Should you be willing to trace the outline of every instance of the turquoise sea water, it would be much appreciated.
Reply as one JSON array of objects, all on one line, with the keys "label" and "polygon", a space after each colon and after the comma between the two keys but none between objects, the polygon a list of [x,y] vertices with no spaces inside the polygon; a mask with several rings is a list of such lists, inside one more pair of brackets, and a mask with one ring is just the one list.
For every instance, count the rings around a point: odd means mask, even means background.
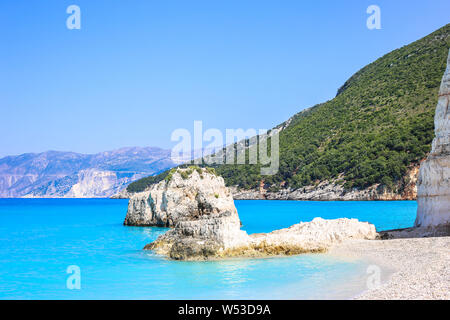
[{"label": "turquoise sea water", "polygon": [[[362,261],[352,261],[336,260],[322,254],[263,259],[242,259],[208,262],[186,262],[170,261],[141,249],[145,245],[167,230],[163,228],[126,227],[122,225],[127,210],[127,200],[91,199],[0,199],[0,299],[297,299],[350,297],[364,289],[367,265]],[[356,218],[374,223],[378,230],[413,226],[416,210],[416,201],[370,202],[310,202],[266,201],[235,201],[245,230],[250,233],[266,232],[318,217],[329,219],[343,217]],[[81,289],[69,290],[65,284],[69,275],[66,271],[69,265],[79,266],[81,273]]]}]

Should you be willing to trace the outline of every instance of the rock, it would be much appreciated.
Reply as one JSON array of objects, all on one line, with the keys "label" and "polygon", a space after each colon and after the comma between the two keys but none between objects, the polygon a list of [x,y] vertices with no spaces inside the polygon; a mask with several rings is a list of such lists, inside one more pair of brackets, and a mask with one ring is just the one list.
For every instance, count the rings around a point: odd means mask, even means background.
[{"label": "rock", "polygon": [[132,193],[128,192],[127,188],[125,188],[123,189],[117,193],[111,196],[110,199],[130,199],[133,194],[134,196],[134,193]]},{"label": "rock", "polygon": [[240,230],[240,221],[236,211],[232,212],[228,211],[207,216],[202,216],[189,220],[179,221],[174,229],[170,230],[159,238],[154,242],[143,248],[149,250],[154,250],[159,254],[166,255],[173,259],[180,260],[193,260],[217,258],[224,255],[225,250],[233,250],[234,248],[246,246],[251,239],[244,231]]},{"label": "rock", "polygon": [[[138,226],[151,226],[158,225],[156,215],[153,214],[151,206],[151,202],[149,199],[150,191],[135,193],[130,199],[128,203],[128,208],[126,217],[123,225]],[[165,226],[165,224],[161,222],[161,226]]]},{"label": "rock", "polygon": [[279,200],[302,200],[325,201],[358,201],[381,200],[415,200],[417,196],[417,190],[416,183],[420,166],[416,165],[410,167],[397,187],[398,192],[388,191],[386,187],[376,184],[365,189],[359,190],[360,189],[347,190],[340,184],[330,181],[323,181],[314,186],[308,186],[294,190],[288,188],[273,192],[261,188],[248,190],[242,190],[236,187],[231,188],[235,200],[251,200],[256,199]]},{"label": "rock", "polygon": [[439,237],[446,237],[450,236],[450,224],[442,224],[437,226],[417,227],[398,229],[381,231],[379,234],[382,240],[393,239],[416,238]]},{"label": "rock", "polygon": [[268,247],[281,247],[289,251],[281,253],[289,254],[290,250],[304,252],[318,252],[327,250],[331,246],[342,241],[352,239],[375,239],[377,236],[375,226],[366,222],[361,222],[356,219],[351,219],[343,218],[331,220],[327,220],[320,218],[316,218],[310,222],[305,222],[294,225],[288,228],[277,230],[267,234],[258,234],[250,236],[252,237],[251,245],[257,247],[263,244]]},{"label": "rock", "polygon": [[310,252],[323,252],[333,244],[348,239],[374,239],[377,235],[374,225],[353,219],[324,220],[318,217],[311,222],[297,224],[289,228],[275,231],[267,234],[261,234],[249,235],[241,229],[241,224],[230,190],[225,186],[223,178],[217,176],[211,170],[192,167],[185,169],[173,169],[168,175],[166,179],[152,186],[149,190],[133,195],[129,202],[128,212],[125,221],[125,225],[156,226],[175,227],[159,237],[152,243],[148,244],[144,248],[177,260],[203,260],[230,257],[288,255]]},{"label": "rock", "polygon": [[173,169],[169,174],[166,179],[152,186],[149,190],[132,195],[129,201],[128,210],[124,224],[135,226],[153,226],[174,227],[179,221],[184,220],[195,219],[205,216],[215,216],[227,212],[237,217],[237,211],[235,207],[231,193],[225,185],[223,178],[215,175],[210,169],[192,168],[182,169]]},{"label": "rock", "polygon": [[270,233],[249,235],[240,229],[238,214],[225,213],[214,217],[200,219],[193,221],[180,221],[175,228],[160,237],[154,242],[143,248],[147,250],[155,250],[156,253],[166,255],[175,260],[203,260],[233,257],[261,257],[277,255],[290,255],[315,252],[323,252],[327,250],[333,245],[349,239],[375,239],[377,235],[374,225],[354,219],[347,219],[325,220],[321,218],[315,218],[312,222],[299,223],[288,228],[274,231]]},{"label": "rock", "polygon": [[417,215],[415,223],[415,227],[423,227],[443,225],[450,223],[450,107],[450,51],[447,62],[447,67],[442,80],[439,95],[435,116],[435,137],[432,144],[432,149],[427,159],[421,164],[418,182],[418,206]]}]

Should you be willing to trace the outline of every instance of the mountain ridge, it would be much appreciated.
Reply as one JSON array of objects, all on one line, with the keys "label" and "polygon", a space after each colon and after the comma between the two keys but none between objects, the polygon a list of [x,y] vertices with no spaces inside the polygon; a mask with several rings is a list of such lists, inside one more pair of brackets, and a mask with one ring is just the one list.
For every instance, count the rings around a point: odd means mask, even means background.
[{"label": "mountain ridge", "polygon": [[[261,176],[259,165],[214,165],[217,173],[224,177],[227,185],[235,188],[235,194],[245,199],[271,198],[278,199],[334,200],[339,199],[357,200],[392,199],[411,199],[416,197],[417,167],[430,151],[434,125],[433,121],[438,92],[450,44],[450,23],[429,35],[384,55],[357,71],[338,90],[335,98],[301,111],[274,128],[280,128],[280,168],[277,174],[270,176]],[[139,180],[127,188],[137,191],[147,186]],[[154,184],[155,179],[147,179]]]},{"label": "mountain ridge", "polygon": [[129,183],[142,177],[160,172],[175,165],[170,158],[170,151],[156,147],[126,147],[118,149],[91,154],[50,150],[39,153],[29,153],[13,156],[7,156],[0,159],[0,197],[109,197],[122,189]]}]

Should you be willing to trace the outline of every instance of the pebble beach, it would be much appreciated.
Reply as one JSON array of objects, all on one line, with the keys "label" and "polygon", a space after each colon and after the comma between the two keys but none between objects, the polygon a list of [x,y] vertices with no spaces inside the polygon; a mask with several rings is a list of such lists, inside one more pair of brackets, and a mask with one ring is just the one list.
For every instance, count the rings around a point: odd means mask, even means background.
[{"label": "pebble beach", "polygon": [[381,274],[382,282],[378,287],[369,289],[356,297],[354,299],[373,300],[395,299],[399,300],[435,299],[450,300],[450,236],[437,237],[417,238],[401,238],[385,240],[360,240],[348,241],[332,248],[328,254],[344,258],[365,260],[383,270],[390,270],[394,271],[385,280]]}]

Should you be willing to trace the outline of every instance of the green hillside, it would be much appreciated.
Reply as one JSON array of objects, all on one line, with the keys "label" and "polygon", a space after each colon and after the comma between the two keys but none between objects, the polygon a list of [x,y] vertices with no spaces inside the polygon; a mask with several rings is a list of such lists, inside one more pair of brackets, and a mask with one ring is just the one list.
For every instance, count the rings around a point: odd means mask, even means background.
[{"label": "green hillside", "polygon": [[[228,185],[237,185],[245,189],[260,187],[261,180],[272,191],[285,187],[297,188],[309,185],[325,180],[332,180],[344,184],[345,188],[365,188],[376,183],[381,183],[394,190],[401,188],[403,178],[409,166],[423,159],[430,150],[433,137],[433,119],[440,84],[446,65],[446,60],[450,44],[450,23],[442,28],[422,39],[389,53],[355,73],[339,90],[336,98],[296,114],[290,123],[280,134],[280,168],[278,174],[271,176],[261,176],[259,167],[254,165],[220,165],[215,168],[218,174],[222,175]],[[143,190],[148,185],[164,178],[163,174],[159,177],[151,177],[142,179],[129,185],[128,191],[134,192]]]}]

